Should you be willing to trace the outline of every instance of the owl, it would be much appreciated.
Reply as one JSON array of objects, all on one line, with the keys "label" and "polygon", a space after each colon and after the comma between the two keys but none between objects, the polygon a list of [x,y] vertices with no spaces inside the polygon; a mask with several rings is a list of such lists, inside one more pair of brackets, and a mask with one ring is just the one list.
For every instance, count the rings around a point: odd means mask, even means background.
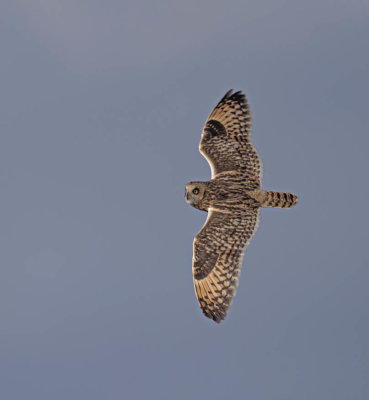
[{"label": "owl", "polygon": [[261,190],[262,165],[260,158],[251,141],[251,118],[248,104],[245,96],[241,91],[234,93],[230,90],[224,96],[210,114],[203,129],[199,149],[210,165],[212,178],[206,182],[194,181],[186,184],[185,197],[187,202],[194,207],[208,213],[206,222],[194,240],[192,265],[195,291],[199,305],[205,316],[219,323],[225,318],[237,289],[243,255],[258,226],[260,207],[290,208],[296,205],[298,198],[293,194]]}]

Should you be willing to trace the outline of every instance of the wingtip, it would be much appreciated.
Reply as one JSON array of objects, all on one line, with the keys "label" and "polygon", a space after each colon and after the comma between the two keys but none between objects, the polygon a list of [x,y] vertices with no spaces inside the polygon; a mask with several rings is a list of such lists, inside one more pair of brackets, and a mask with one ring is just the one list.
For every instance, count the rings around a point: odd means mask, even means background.
[{"label": "wingtip", "polygon": [[247,104],[247,100],[245,94],[241,91],[237,91],[231,96],[233,100],[237,101],[244,104]]},{"label": "wingtip", "polygon": [[231,89],[227,91],[223,97],[222,100],[229,99],[232,95],[233,89]]},{"label": "wingtip", "polygon": [[245,94],[240,90],[233,93],[233,89],[229,89],[225,94],[222,99],[222,101],[231,99],[232,100],[242,103],[247,104],[247,100]]},{"label": "wingtip", "polygon": [[208,307],[205,308],[201,307],[202,311],[205,316],[211,320],[212,320],[218,324],[222,322],[225,318],[227,313],[227,309],[217,308],[219,309],[211,309]]},{"label": "wingtip", "polygon": [[226,315],[224,314],[222,314],[218,312],[216,313],[212,313],[211,316],[206,315],[209,319],[213,320],[215,323],[219,324],[224,320]]}]

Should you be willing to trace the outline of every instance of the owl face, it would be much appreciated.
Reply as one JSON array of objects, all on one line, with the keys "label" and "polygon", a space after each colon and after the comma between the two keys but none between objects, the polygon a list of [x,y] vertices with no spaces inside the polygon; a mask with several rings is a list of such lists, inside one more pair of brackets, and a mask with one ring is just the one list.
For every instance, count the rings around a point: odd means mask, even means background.
[{"label": "owl face", "polygon": [[204,195],[205,191],[205,185],[201,182],[191,182],[186,185],[185,197],[188,204],[195,206],[199,204],[199,203],[202,199]]}]

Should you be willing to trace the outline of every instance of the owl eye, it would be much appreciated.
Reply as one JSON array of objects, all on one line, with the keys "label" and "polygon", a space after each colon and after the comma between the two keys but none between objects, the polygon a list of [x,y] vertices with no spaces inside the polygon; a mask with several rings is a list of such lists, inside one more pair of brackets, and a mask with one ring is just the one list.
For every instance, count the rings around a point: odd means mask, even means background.
[{"label": "owl eye", "polygon": [[199,189],[197,188],[195,188],[192,190],[193,194],[197,195],[199,193]]}]

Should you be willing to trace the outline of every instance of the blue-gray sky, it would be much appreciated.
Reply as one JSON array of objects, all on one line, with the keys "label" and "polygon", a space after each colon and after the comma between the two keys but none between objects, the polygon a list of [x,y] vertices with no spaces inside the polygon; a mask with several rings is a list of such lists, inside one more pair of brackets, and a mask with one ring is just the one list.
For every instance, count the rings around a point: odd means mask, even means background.
[{"label": "blue-gray sky", "polygon": [[[369,5],[367,1],[314,0],[306,1],[114,1],[3,0],[0,9],[0,195],[0,398],[9,400],[146,399],[167,399],[340,400],[369,398],[369,330],[368,181]],[[210,168],[197,150],[202,126],[215,103],[230,88],[246,92],[254,120],[253,140],[264,163],[263,188],[298,193],[300,204],[292,210],[262,210],[260,227],[246,253],[237,295],[226,320],[220,326],[202,316],[194,296],[191,267],[192,241],[207,216],[184,203],[185,182],[210,178]]]}]

